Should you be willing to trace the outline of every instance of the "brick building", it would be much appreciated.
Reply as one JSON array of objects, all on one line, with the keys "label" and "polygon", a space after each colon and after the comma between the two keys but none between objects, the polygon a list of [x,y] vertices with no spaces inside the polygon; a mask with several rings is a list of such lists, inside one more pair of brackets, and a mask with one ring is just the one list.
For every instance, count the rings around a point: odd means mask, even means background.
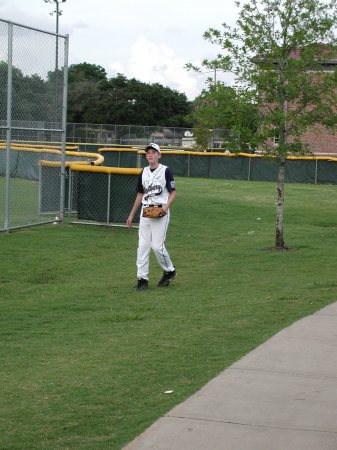
[{"label": "brick building", "polygon": [[[307,143],[313,153],[321,155],[337,155],[337,133],[333,134],[330,130],[319,124],[317,124],[301,136],[301,140],[303,143]],[[337,71],[337,59],[328,59],[321,63],[322,67],[324,73],[329,73]],[[295,58],[295,59],[300,57],[300,50],[297,50],[292,53],[291,57]],[[293,105],[289,104],[287,109],[291,110]],[[324,46],[321,47],[324,49]]]}]

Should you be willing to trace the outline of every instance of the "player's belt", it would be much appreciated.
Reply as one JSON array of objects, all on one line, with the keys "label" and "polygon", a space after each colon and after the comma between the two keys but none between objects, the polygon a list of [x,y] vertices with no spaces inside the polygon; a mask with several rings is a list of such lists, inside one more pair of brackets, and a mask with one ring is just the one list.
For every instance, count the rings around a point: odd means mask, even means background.
[{"label": "player's belt", "polygon": [[155,204],[157,205],[151,204],[145,204],[142,206],[147,207],[160,207],[161,209],[162,205],[163,204]]}]

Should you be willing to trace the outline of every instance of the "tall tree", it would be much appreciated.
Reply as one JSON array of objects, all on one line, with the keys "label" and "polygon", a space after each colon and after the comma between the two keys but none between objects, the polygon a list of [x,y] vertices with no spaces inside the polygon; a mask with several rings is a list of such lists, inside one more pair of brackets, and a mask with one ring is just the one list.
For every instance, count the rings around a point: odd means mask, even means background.
[{"label": "tall tree", "polygon": [[[284,201],[285,167],[287,154],[302,154],[309,151],[302,138],[304,132],[317,124],[332,129],[337,125],[337,81],[336,72],[327,70],[336,58],[336,41],[334,33],[337,21],[336,0],[248,0],[242,3],[237,2],[240,12],[235,28],[223,23],[223,30],[209,29],[203,37],[210,42],[221,46],[223,52],[213,60],[204,60],[202,65],[208,69],[219,69],[232,72],[235,76],[236,86],[252,94],[259,109],[259,127],[255,137],[264,154],[276,158],[278,167],[275,249],[285,250],[284,235]],[[274,137],[278,137],[278,145],[274,145]]]},{"label": "tall tree", "polygon": [[100,66],[90,65],[85,63],[75,65],[70,67],[68,106],[68,122],[82,122],[136,125],[165,126],[189,126],[186,117],[191,110],[191,103],[187,99],[186,95],[159,84],[148,84],[135,79],[127,79],[122,73],[108,79],[104,70]]},{"label": "tall tree", "polygon": [[81,81],[92,81],[96,82],[107,79],[107,74],[105,70],[102,66],[88,63],[86,62],[82,62],[84,63],[74,64],[69,67],[69,83]]},{"label": "tall tree", "polygon": [[102,84],[106,84],[108,82],[106,70],[101,66],[84,62],[84,63],[74,64],[69,67],[68,110],[68,122],[88,122],[99,123],[100,121],[98,105],[101,103],[101,92],[100,88]]}]

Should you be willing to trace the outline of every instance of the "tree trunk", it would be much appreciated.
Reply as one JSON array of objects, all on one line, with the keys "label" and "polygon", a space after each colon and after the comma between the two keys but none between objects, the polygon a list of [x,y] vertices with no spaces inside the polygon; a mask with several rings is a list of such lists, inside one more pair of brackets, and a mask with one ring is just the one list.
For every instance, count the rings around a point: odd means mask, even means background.
[{"label": "tree trunk", "polygon": [[282,250],[286,248],[284,244],[284,232],[283,228],[284,218],[284,197],[285,175],[285,168],[287,151],[288,131],[287,117],[288,115],[288,105],[285,92],[285,88],[287,83],[283,70],[284,68],[280,67],[280,80],[282,83],[282,88],[280,92],[280,109],[283,114],[284,121],[279,130],[279,148],[278,169],[277,192],[276,222],[276,227],[275,246],[277,250]]},{"label": "tree trunk", "polygon": [[284,195],[285,173],[285,162],[286,162],[285,158],[281,158],[279,161],[278,173],[277,190],[277,196],[276,219],[276,234],[275,247],[280,250],[285,249],[284,240],[283,226],[284,216]]}]

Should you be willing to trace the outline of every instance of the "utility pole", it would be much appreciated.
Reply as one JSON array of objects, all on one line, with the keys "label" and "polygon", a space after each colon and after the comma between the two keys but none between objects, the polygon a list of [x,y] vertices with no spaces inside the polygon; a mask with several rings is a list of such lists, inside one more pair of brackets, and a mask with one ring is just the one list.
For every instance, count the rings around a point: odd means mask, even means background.
[{"label": "utility pole", "polygon": [[58,59],[59,47],[58,43],[59,25],[59,18],[62,14],[62,10],[59,9],[59,4],[64,2],[65,4],[66,0],[43,0],[47,3],[55,3],[56,9],[52,12],[48,14],[52,15],[56,14],[56,35],[57,33],[56,40],[56,49],[55,66],[55,70],[57,73],[58,69]]}]

